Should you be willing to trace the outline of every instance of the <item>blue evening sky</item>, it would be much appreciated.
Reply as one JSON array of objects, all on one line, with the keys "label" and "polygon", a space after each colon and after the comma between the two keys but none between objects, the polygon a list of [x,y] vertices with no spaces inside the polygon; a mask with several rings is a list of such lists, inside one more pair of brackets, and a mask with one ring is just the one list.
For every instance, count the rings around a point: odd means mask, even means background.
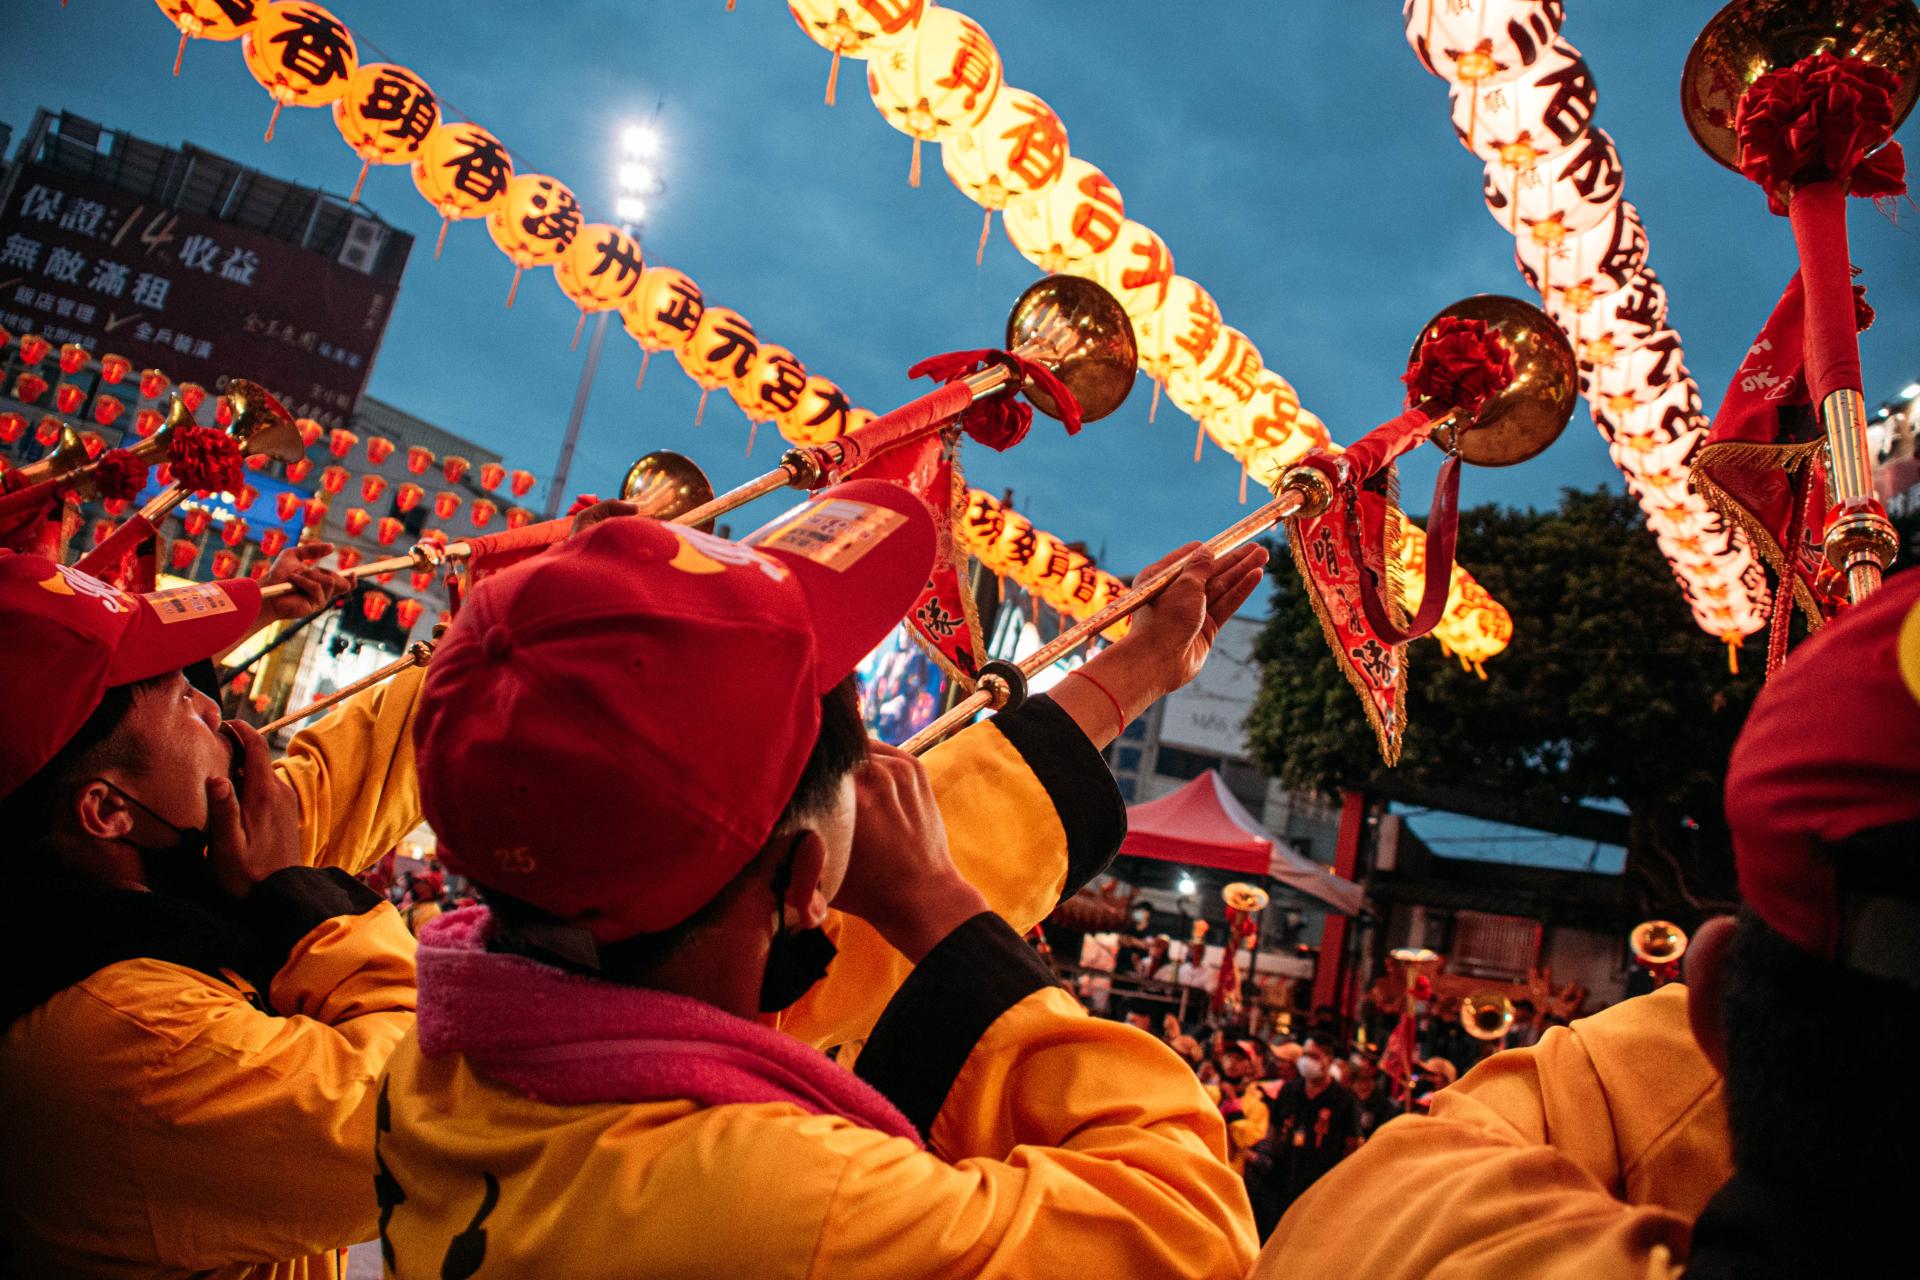
[{"label": "blue evening sky", "polygon": [[[1431,312],[1473,291],[1524,293],[1507,233],[1483,209],[1479,165],[1452,137],[1445,84],[1422,71],[1405,43],[1395,0],[1161,1],[975,0],[964,6],[995,37],[1013,83],[1042,95],[1066,120],[1073,150],[1109,173],[1135,215],[1168,240],[1179,271],[1200,281],[1342,441],[1395,412],[1409,340]],[[923,188],[906,186],[909,143],[871,108],[859,64],[844,65],[837,109],[820,103],[829,59],[772,0],[605,0],[336,1],[334,11],[379,52],[418,71],[457,110],[499,133],[522,164],[572,183],[593,218],[612,220],[612,175],[621,123],[659,108],[668,191],[644,228],[648,259],[676,266],[870,408],[884,409],[913,393],[903,370],[928,353],[997,343],[1010,301],[1036,274],[996,229],[983,270],[972,263],[981,213],[949,184],[930,148]],[[1615,138],[1693,369],[1711,408],[1794,266],[1791,238],[1754,186],[1713,164],[1688,137],[1676,100],[1687,45],[1717,6],[1709,0],[1571,0],[1564,35],[1586,55],[1600,86],[1599,124]],[[456,224],[441,262],[430,258],[438,223],[401,167],[373,172],[364,202],[418,238],[370,392],[503,452],[511,464],[551,473],[583,353],[567,350],[576,313],[547,278],[528,279],[512,312],[502,309],[511,269],[478,223]],[[163,143],[190,141],[285,178],[347,192],[359,167],[323,111],[287,110],[271,145],[260,140],[270,106],[232,45],[194,44],[181,80],[169,75],[176,37],[146,0],[34,0],[12,6],[0,66],[0,118],[23,130],[36,107],[64,108]],[[1029,441],[1005,456],[970,447],[968,473],[1058,535],[1083,539],[1120,573],[1237,519],[1236,465],[1217,449],[1192,464],[1192,422],[1167,409],[1149,426],[1145,380],[1125,407],[1072,440],[1042,417]],[[655,359],[644,391],[631,389],[640,353],[615,325],[587,419],[571,487],[610,493],[634,456],[662,446],[691,454],[722,488],[772,464],[778,443],[765,437],[749,463],[744,418],[723,397],[692,427],[696,390],[670,359]],[[1856,202],[1852,243],[1881,319],[1862,340],[1870,403],[1920,377],[1920,239]],[[1464,500],[1550,505],[1561,486],[1620,482],[1583,409],[1554,451],[1519,469],[1469,474]],[[1408,505],[1421,512],[1433,466],[1422,458],[1406,470]],[[740,530],[779,510],[771,501],[737,519]]]}]

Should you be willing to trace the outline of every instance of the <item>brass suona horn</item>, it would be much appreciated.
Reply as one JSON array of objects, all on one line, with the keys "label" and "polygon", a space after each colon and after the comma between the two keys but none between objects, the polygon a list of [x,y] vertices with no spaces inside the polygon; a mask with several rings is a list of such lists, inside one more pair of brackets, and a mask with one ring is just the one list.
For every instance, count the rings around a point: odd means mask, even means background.
[{"label": "brass suona horn", "polygon": [[1647,969],[1658,969],[1679,960],[1686,953],[1689,943],[1688,934],[1676,924],[1662,919],[1651,919],[1636,925],[1629,935],[1629,946],[1635,960]]},{"label": "brass suona horn", "polygon": [[59,437],[50,451],[40,459],[16,469],[14,475],[19,485],[23,486],[74,473],[85,467],[89,461],[84,441],[73,427],[62,422]]},{"label": "brass suona horn", "polygon": [[[1537,455],[1557,439],[1571,418],[1577,394],[1577,366],[1572,348],[1558,324],[1537,307],[1510,297],[1478,294],[1447,307],[1422,327],[1411,356],[1416,359],[1441,318],[1456,316],[1481,320],[1495,330],[1512,355],[1515,376],[1503,391],[1486,399],[1470,423],[1452,406],[1426,406],[1433,420],[1433,441],[1466,461],[1489,466],[1511,465]],[[901,746],[917,755],[982,711],[1016,707],[1025,699],[1027,680],[1152,600],[1178,577],[1192,559],[1186,556],[1128,590],[1016,664],[998,660],[984,664],[974,691]],[[1274,499],[1205,542],[1204,549],[1217,558],[1292,518],[1323,514],[1334,497],[1326,476],[1311,466],[1297,464],[1283,471],[1273,484]]]},{"label": "brass suona horn", "polygon": [[[225,431],[243,457],[264,456],[284,462],[294,462],[305,455],[305,446],[295,419],[263,386],[251,380],[232,378],[222,394],[229,415]],[[138,515],[157,527],[157,522],[188,496],[191,491],[177,483],[158,493],[144,505]],[[192,424],[192,415],[176,395],[169,407],[167,433]]]},{"label": "brass suona horn", "polygon": [[1222,888],[1222,897],[1227,906],[1238,911],[1251,914],[1262,910],[1269,904],[1270,896],[1266,890],[1256,885],[1244,882],[1233,882]]},{"label": "brass suona horn", "polygon": [[1486,1041],[1496,1041],[1505,1037],[1515,1017],[1514,1005],[1509,998],[1496,992],[1477,992],[1462,999],[1459,1022],[1471,1037]]}]

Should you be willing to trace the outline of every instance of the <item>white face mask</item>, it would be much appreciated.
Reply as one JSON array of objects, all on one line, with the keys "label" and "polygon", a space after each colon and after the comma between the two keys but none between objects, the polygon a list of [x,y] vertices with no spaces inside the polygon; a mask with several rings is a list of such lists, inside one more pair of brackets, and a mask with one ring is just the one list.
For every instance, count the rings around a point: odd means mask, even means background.
[{"label": "white face mask", "polygon": [[1304,1055],[1298,1060],[1297,1067],[1298,1073],[1302,1079],[1308,1082],[1316,1082],[1322,1078],[1326,1071],[1326,1067],[1319,1059]]}]

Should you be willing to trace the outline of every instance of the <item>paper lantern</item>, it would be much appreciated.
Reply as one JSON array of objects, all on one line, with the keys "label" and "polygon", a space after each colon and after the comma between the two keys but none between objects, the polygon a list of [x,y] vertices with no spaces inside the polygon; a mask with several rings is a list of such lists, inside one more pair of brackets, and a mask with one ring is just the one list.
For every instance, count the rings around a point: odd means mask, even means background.
[{"label": "paper lantern", "polygon": [[1043,190],[1060,180],[1069,157],[1067,132],[1057,113],[1034,93],[1008,86],[1002,89],[979,124],[951,135],[941,143],[942,166],[957,188],[985,211],[975,265],[982,263],[994,211],[1004,208],[1010,199]]},{"label": "paper lantern", "polygon": [[327,500],[322,496],[317,495],[302,501],[303,523],[315,530],[320,529],[324,522],[328,508]]},{"label": "paper lantern", "polygon": [[343,467],[335,465],[324,468],[320,476],[320,486],[328,495],[338,495],[344,488],[350,473]]},{"label": "paper lantern", "polygon": [[442,474],[448,484],[457,484],[469,471],[471,464],[467,458],[457,455],[447,455],[442,461]]},{"label": "paper lantern", "polygon": [[71,415],[77,413],[85,402],[85,391],[73,383],[60,382],[55,389],[54,403],[57,410],[62,414]]},{"label": "paper lantern", "polygon": [[362,476],[360,480],[360,491],[363,501],[369,504],[377,503],[387,490],[389,483],[386,477],[378,474],[369,473]]},{"label": "paper lantern", "polygon": [[182,527],[189,536],[197,538],[206,532],[211,523],[211,513],[207,508],[195,506],[182,515]]},{"label": "paper lantern", "polygon": [[776,344],[767,343],[761,345],[746,377],[729,383],[729,392],[753,425],[749,435],[748,452],[750,456],[759,424],[778,421],[796,410],[807,383],[808,373],[789,349]]},{"label": "paper lantern", "polygon": [[50,447],[61,439],[65,426],[57,417],[43,416],[36,425],[34,436],[36,443]]},{"label": "paper lantern", "polygon": [[704,297],[697,284],[683,272],[667,267],[649,267],[644,270],[638,286],[620,305],[622,325],[644,351],[640,371],[635,388],[642,384],[651,354],[655,351],[679,350],[693,335],[704,311]]},{"label": "paper lantern", "polygon": [[0,442],[11,444],[18,441],[26,431],[27,423],[26,416],[16,411],[0,412]]},{"label": "paper lantern", "polygon": [[418,485],[409,482],[401,484],[394,492],[394,505],[396,510],[403,513],[413,510],[424,495],[424,490]]},{"label": "paper lantern", "polygon": [[49,340],[37,334],[27,334],[21,337],[19,344],[19,355],[23,364],[30,367],[40,365],[53,348]]},{"label": "paper lantern", "polygon": [[104,426],[112,426],[126,410],[125,402],[112,394],[102,392],[96,396],[92,411],[95,421]]},{"label": "paper lantern", "polygon": [[784,438],[793,444],[803,446],[823,443],[845,433],[854,411],[850,400],[837,384],[820,375],[809,375],[793,409],[778,420],[778,428]]},{"label": "paper lantern", "polygon": [[343,96],[357,67],[357,51],[351,33],[329,10],[305,0],[282,0],[261,9],[254,23],[243,33],[242,54],[249,71],[275,101],[264,139],[271,142],[280,110],[288,104],[319,108]]},{"label": "paper lantern", "polygon": [[433,509],[437,518],[443,520],[450,519],[459,509],[462,503],[462,496],[452,491],[441,491],[435,496]]},{"label": "paper lantern", "polygon": [[1558,154],[1576,144],[1588,129],[1597,105],[1597,86],[1581,54],[1563,41],[1555,41],[1527,72],[1511,82],[1477,91],[1456,85],[1451,94],[1453,126],[1461,143],[1487,164],[1497,162],[1513,172],[1530,170],[1537,161]]},{"label": "paper lantern", "polygon": [[300,434],[304,447],[311,448],[327,430],[319,423],[311,418],[296,418],[296,427]]},{"label": "paper lantern", "polygon": [[1023,256],[1047,272],[1059,272],[1113,247],[1125,220],[1124,202],[1118,189],[1095,165],[1069,156],[1059,181],[1037,192],[1008,201],[1002,218],[1009,240]]},{"label": "paper lantern", "polygon": [[519,529],[532,522],[533,513],[523,508],[515,507],[509,509],[506,515],[506,523],[510,529]]},{"label": "paper lantern", "polygon": [[469,122],[436,125],[429,133],[411,167],[415,187],[443,219],[434,254],[439,258],[450,223],[491,213],[506,194],[515,175],[511,157],[498,139],[487,130]]},{"label": "paper lantern", "polygon": [[1526,237],[1516,238],[1516,261],[1525,277],[1547,304],[1579,312],[1595,299],[1625,286],[1646,264],[1648,241],[1634,206],[1623,199],[1613,212],[1593,227],[1549,244]]},{"label": "paper lantern", "polygon": [[183,406],[191,413],[197,413],[207,396],[205,388],[194,382],[184,382],[178,385],[177,394]]},{"label": "paper lantern", "polygon": [[407,462],[407,469],[411,474],[418,475],[424,474],[435,462],[435,456],[432,451],[422,446],[413,446],[408,449]]},{"label": "paper lantern", "polygon": [[206,39],[225,42],[239,38],[256,19],[262,0],[156,0],[162,11],[182,34],[172,74],[179,76],[185,50],[190,39]]},{"label": "paper lantern", "polygon": [[243,483],[241,487],[232,497],[232,504],[237,510],[245,511],[251,508],[259,497],[259,490],[249,483]]},{"label": "paper lantern", "polygon": [[417,156],[430,132],[438,125],[440,112],[436,96],[420,77],[408,69],[387,62],[361,65],[352,75],[344,93],[333,104],[333,120],[344,141],[364,161],[349,200],[358,203],[370,165],[408,163]]},{"label": "paper lantern", "polygon": [[410,578],[413,588],[417,591],[426,591],[431,587],[436,572],[430,568],[411,571]]},{"label": "paper lantern", "polygon": [[380,518],[376,527],[376,540],[380,546],[392,546],[404,528],[404,523],[396,518],[389,516]]},{"label": "paper lantern", "polygon": [[183,574],[187,572],[199,557],[199,547],[190,538],[173,539],[169,546],[169,566],[173,572]]},{"label": "paper lantern", "polygon": [[72,375],[85,369],[89,360],[89,353],[86,347],[80,344],[68,342],[61,345],[59,364],[63,374]]},{"label": "paper lantern", "polygon": [[1616,347],[1640,346],[1666,326],[1668,292],[1651,269],[1643,267],[1620,289],[1586,300],[1587,306],[1577,311],[1567,306],[1565,298],[1557,299],[1547,309],[1551,317],[1560,324],[1580,356],[1582,346],[1596,335],[1605,334]]},{"label": "paper lantern", "polygon": [[359,507],[352,507],[345,512],[343,523],[346,534],[351,537],[359,537],[372,523],[372,516],[366,509]]},{"label": "paper lantern", "polygon": [[395,614],[396,622],[403,631],[410,632],[423,613],[423,606],[419,601],[409,598],[397,601],[395,605]]},{"label": "paper lantern", "polygon": [[343,428],[335,428],[328,435],[329,451],[334,458],[343,459],[349,454],[360,439],[354,432]]},{"label": "paper lantern", "polygon": [[599,223],[583,225],[555,266],[555,278],[564,294],[581,312],[575,335],[576,344],[587,313],[614,310],[636,291],[643,269],[641,247],[635,239],[612,225]]},{"label": "paper lantern", "polygon": [[1486,166],[1482,192],[1489,212],[1511,234],[1549,245],[1597,224],[1618,207],[1624,182],[1624,171],[1609,134],[1594,128],[1577,147],[1526,170],[1510,170],[1497,161]]},{"label": "paper lantern", "polygon": [[362,611],[367,620],[376,622],[385,616],[392,602],[392,598],[382,591],[369,590],[362,593],[361,604]]},{"label": "paper lantern", "polygon": [[343,572],[349,571],[358,566],[363,558],[363,553],[356,547],[344,547],[338,549],[335,554],[336,563],[339,570]]},{"label": "paper lantern", "polygon": [[366,444],[366,451],[369,462],[375,465],[383,464],[394,452],[397,447],[392,440],[381,436],[368,437]]},{"label": "paper lantern", "polygon": [[1174,371],[1196,368],[1212,351],[1222,328],[1221,312],[1211,296],[1191,279],[1176,275],[1169,279],[1165,304],[1135,323],[1140,368],[1153,380],[1154,388],[1148,419],[1153,422],[1164,382]]},{"label": "paper lantern", "polygon": [[891,46],[904,43],[923,16],[926,0],[789,0],[789,11],[806,35],[833,54],[825,96],[825,105],[834,106],[840,60],[844,56],[863,60]]},{"label": "paper lantern", "polygon": [[1486,88],[1520,77],[1547,53],[1555,40],[1564,17],[1563,0],[1405,0],[1403,18],[1407,38],[1421,64],[1433,74],[1457,84]]},{"label": "paper lantern", "polygon": [[159,409],[143,408],[136,412],[134,423],[135,434],[142,439],[151,437],[165,420]]},{"label": "paper lantern", "polygon": [[532,489],[537,479],[533,472],[522,469],[516,469],[511,475],[509,486],[511,494],[515,497],[522,497]]},{"label": "paper lantern", "polygon": [[275,502],[275,511],[277,518],[283,522],[292,520],[295,514],[301,508],[302,500],[298,493],[288,490],[277,494]]},{"label": "paper lantern", "polygon": [[1160,309],[1167,300],[1173,273],[1173,258],[1163,240],[1145,225],[1129,219],[1123,222],[1113,244],[1106,250],[1074,264],[1069,268],[1075,274],[1090,276],[1116,298],[1136,322]]},{"label": "paper lantern", "polygon": [[1195,457],[1199,458],[1201,438],[1210,420],[1234,413],[1251,400],[1262,365],[1258,350],[1239,330],[1224,325],[1214,351],[1205,364],[1197,368],[1178,371],[1169,376],[1167,388],[1169,399],[1200,424],[1201,432],[1196,435]]},{"label": "paper lantern", "polygon": [[982,556],[983,561],[1000,576],[1017,576],[1025,572],[1038,550],[1040,534],[1029,519],[1011,509],[1005,509],[1006,522],[1003,531],[992,547],[990,554]]},{"label": "paper lantern", "polygon": [[733,381],[745,378],[758,354],[759,343],[752,325],[739,313],[729,308],[709,306],[705,309],[691,339],[676,351],[676,356],[684,371],[703,389],[694,425],[701,425],[708,392]]},{"label": "paper lantern", "polygon": [[[157,399],[166,393],[170,386],[170,381],[161,370],[150,368],[142,371],[139,384],[140,394],[145,399]],[[24,352],[24,339],[22,345]]]},{"label": "paper lantern", "polygon": [[919,186],[921,143],[941,141],[948,135],[977,125],[992,105],[1002,82],[1002,59],[984,29],[975,21],[953,9],[929,8],[907,38],[869,59],[867,87],[875,104],[890,125],[914,138],[909,184]]},{"label": "paper lantern", "polygon": [[449,539],[445,531],[437,528],[430,528],[423,530],[419,540],[443,548],[448,544]]},{"label": "paper lantern", "polygon": [[539,173],[513,177],[501,202],[488,217],[488,230],[496,245],[516,266],[506,305],[513,305],[521,273],[524,269],[559,262],[584,225],[580,205],[571,190],[556,179]]},{"label": "paper lantern", "polygon": [[125,514],[129,509],[131,505],[130,501],[126,499],[107,498],[102,501],[102,508],[107,514],[116,518]]},{"label": "paper lantern", "polygon": [[989,493],[978,489],[968,489],[967,504],[955,528],[955,532],[962,544],[977,556],[991,548],[1005,529],[1007,517],[1002,504]]},{"label": "paper lantern", "polygon": [[109,352],[101,357],[100,377],[104,382],[115,385],[122,383],[131,369],[131,364],[127,357]]},{"label": "paper lantern", "polygon": [[496,504],[487,498],[477,498],[472,502],[469,512],[469,517],[474,526],[482,529],[488,525],[498,512]]},{"label": "paper lantern", "polygon": [[46,379],[32,372],[22,372],[16,377],[14,385],[14,398],[30,404],[38,402],[48,389],[49,385]]},{"label": "paper lantern", "polygon": [[80,433],[79,438],[89,461],[97,460],[105,450],[105,440],[99,433],[88,430]]},{"label": "paper lantern", "polygon": [[[246,521],[237,518],[224,521],[221,528],[221,539],[228,547],[237,546],[245,540],[248,532],[248,526]],[[228,575],[216,573],[217,577],[223,577]]]},{"label": "paper lantern", "polygon": [[91,544],[97,545],[106,539],[117,526],[112,519],[100,519],[93,522],[90,534]]},{"label": "paper lantern", "polygon": [[284,471],[286,479],[295,484],[302,483],[312,471],[314,464],[313,459],[304,456],[286,464]]},{"label": "paper lantern", "polygon": [[478,473],[479,481],[482,487],[491,492],[496,490],[505,478],[506,470],[502,464],[495,462],[488,462],[481,465]]},{"label": "paper lantern", "polygon": [[1650,403],[1677,381],[1686,377],[1679,334],[1667,329],[1649,342],[1631,350],[1614,353],[1607,364],[1582,369],[1582,390],[1595,409],[1618,415],[1638,405]]}]

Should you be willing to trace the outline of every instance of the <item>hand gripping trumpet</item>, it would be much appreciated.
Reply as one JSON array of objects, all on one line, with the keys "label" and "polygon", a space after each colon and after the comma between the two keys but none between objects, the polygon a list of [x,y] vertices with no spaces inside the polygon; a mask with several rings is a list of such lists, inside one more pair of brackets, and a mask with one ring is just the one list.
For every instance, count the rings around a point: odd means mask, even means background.
[{"label": "hand gripping trumpet", "polygon": [[[1451,508],[1459,460],[1489,466],[1511,465],[1537,455],[1555,440],[1569,421],[1577,392],[1575,357],[1561,329],[1539,309],[1515,299],[1483,294],[1449,306],[1424,327],[1411,352],[1408,376],[1415,404],[1338,455],[1317,452],[1281,472],[1272,487],[1272,500],[1206,541],[1203,549],[1218,558],[1285,521],[1326,513],[1343,484],[1371,475],[1400,455],[1431,439],[1448,453],[1434,509]],[[1016,664],[998,660],[985,664],[974,691],[902,745],[906,751],[920,753],[982,711],[1012,709],[1025,701],[1028,679],[1152,601],[1176,579],[1194,557],[1184,557],[1141,582]],[[1423,395],[1416,377],[1447,354],[1465,324],[1504,353],[1510,365],[1495,385],[1452,397]],[[1419,635],[1432,628],[1444,607],[1452,561],[1452,529],[1446,526],[1435,530],[1428,554],[1428,586],[1419,615],[1401,636]]]}]

